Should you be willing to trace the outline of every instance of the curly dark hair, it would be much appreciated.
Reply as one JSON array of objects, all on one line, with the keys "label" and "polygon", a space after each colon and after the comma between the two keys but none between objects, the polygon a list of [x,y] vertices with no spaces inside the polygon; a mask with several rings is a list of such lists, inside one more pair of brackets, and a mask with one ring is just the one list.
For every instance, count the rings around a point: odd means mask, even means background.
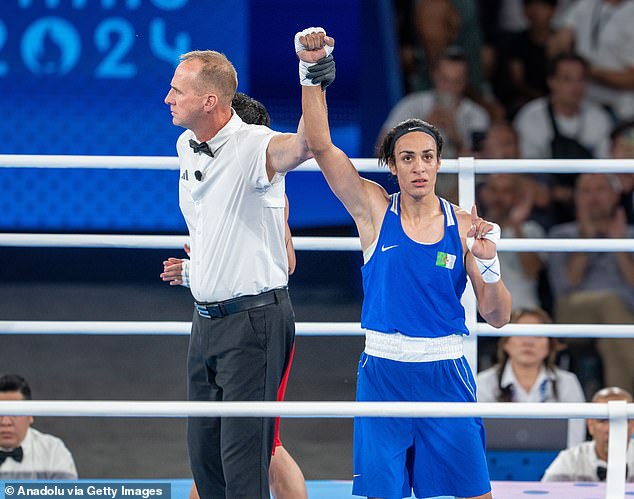
[{"label": "curly dark hair", "polygon": [[263,104],[255,99],[241,92],[237,92],[232,101],[232,106],[238,115],[245,123],[249,124],[262,125],[270,127],[270,116],[267,110]]}]

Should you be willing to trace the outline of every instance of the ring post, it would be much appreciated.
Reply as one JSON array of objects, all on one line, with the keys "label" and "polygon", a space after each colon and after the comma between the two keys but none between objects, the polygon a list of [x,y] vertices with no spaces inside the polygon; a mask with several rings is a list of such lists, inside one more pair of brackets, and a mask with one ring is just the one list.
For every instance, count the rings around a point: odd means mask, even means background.
[{"label": "ring post", "polygon": [[627,403],[623,400],[612,400],[608,402],[609,426],[608,457],[608,466],[606,488],[606,499],[623,499],[625,495],[626,467],[627,437],[627,428],[628,424],[627,413]]},{"label": "ring post", "polygon": [[[476,328],[477,318],[477,312],[475,295],[471,286],[468,284],[462,297],[462,303],[465,310],[465,319],[466,325],[471,334],[465,337],[464,344],[464,354],[473,372],[474,378],[477,372],[477,332]],[[459,165],[458,179],[459,201],[459,205],[464,209],[470,212],[472,207],[475,203],[475,161],[473,157],[462,157],[458,159]]]}]

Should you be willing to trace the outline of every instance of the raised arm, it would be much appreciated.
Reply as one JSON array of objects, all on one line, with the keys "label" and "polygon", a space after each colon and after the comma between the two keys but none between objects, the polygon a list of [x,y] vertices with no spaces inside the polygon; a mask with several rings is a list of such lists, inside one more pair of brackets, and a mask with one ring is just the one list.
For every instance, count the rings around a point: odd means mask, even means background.
[{"label": "raised arm", "polygon": [[363,180],[345,153],[332,143],[329,129],[325,93],[321,91],[320,87],[311,87],[303,86],[302,91],[302,105],[306,123],[306,135],[309,147],[331,188],[355,220],[362,218],[369,212],[369,201]]},{"label": "raised arm", "polygon": [[[302,82],[302,106],[305,123],[305,132],[308,145],[333,192],[342,203],[353,218],[358,228],[363,249],[367,247],[377,238],[381,220],[387,205],[387,195],[382,187],[361,177],[345,153],[331,142],[325,93],[320,86],[311,86]],[[334,45],[334,41],[322,32],[315,32],[299,37],[299,41],[305,49],[298,51],[299,60],[310,63],[320,58],[325,54],[323,47],[327,44]]]}]

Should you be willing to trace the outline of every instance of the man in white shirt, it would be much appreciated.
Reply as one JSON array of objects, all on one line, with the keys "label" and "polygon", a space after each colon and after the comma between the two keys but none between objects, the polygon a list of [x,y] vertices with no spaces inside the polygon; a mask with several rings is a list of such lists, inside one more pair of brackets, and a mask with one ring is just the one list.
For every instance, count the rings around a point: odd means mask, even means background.
[{"label": "man in white shirt", "polygon": [[[60,480],[77,479],[77,472],[73,458],[70,452],[59,438],[41,432],[31,427],[34,418],[30,416],[0,416],[0,480],[19,480],[30,479],[47,480],[56,479]],[[5,374],[0,376],[0,400],[31,400],[31,390],[27,381],[21,376],[14,374]]]},{"label": "man in white shirt", "polygon": [[[594,482],[605,481],[607,473],[609,430],[609,420],[587,419],[588,431],[592,437],[592,441],[582,443],[572,448],[561,451],[545,472],[542,481],[573,481],[577,482],[590,481]],[[628,403],[632,403],[632,394],[618,387],[610,387],[599,390],[592,398],[592,402],[599,403],[606,403],[611,400],[624,400]],[[626,458],[626,482],[634,482],[634,447],[631,443],[631,439],[634,432],[634,421],[630,419],[628,423],[627,440],[628,444]]]},{"label": "man in white shirt", "polygon": [[[608,113],[598,105],[586,99],[585,95],[588,72],[588,66],[584,59],[574,54],[561,54],[550,62],[547,81],[550,93],[548,97],[539,98],[529,102],[520,109],[514,121],[513,125],[518,133],[521,157],[527,159],[544,159],[551,158],[572,159],[605,158],[609,157],[609,137],[612,127],[611,119]],[[563,142],[575,141],[578,145],[577,150],[570,148],[566,151],[559,145]],[[562,135],[565,139],[556,139]]]},{"label": "man in white shirt", "polygon": [[[275,444],[269,468],[269,478],[271,493],[275,499],[307,499],[307,494],[304,476],[296,462],[284,447],[279,437],[280,418],[278,416],[276,424]],[[270,127],[271,122],[268,112],[262,103],[243,93],[237,92],[232,101],[232,108],[245,123],[261,125]],[[182,259],[170,257],[164,262],[164,270],[160,277],[171,285],[181,285],[189,288],[189,259]],[[286,200],[285,215],[286,220],[285,237],[288,259],[288,274],[293,274],[296,264],[296,258],[288,219],[289,213],[288,200]],[[289,361],[283,382],[278,392],[278,400],[284,400],[287,379],[290,371],[291,363]],[[190,499],[199,499],[198,493],[194,485],[190,493]],[[189,246],[185,245],[185,251],[189,254]]]},{"label": "man in white shirt", "polygon": [[[294,315],[287,290],[288,268],[285,240],[285,219],[284,174],[310,157],[303,135],[303,121],[299,125],[297,134],[278,134],[267,127],[246,124],[232,111],[231,103],[237,89],[237,74],[231,62],[222,54],[208,50],[183,54],[164,102],[170,106],[174,124],[186,128],[177,143],[180,167],[179,199],[190,234],[190,289],[196,301],[188,357],[188,399],[200,401],[274,401],[290,354],[294,338]],[[268,470],[273,444],[274,418],[216,418],[190,418],[188,426],[189,457],[196,485],[202,498],[269,498]]]}]

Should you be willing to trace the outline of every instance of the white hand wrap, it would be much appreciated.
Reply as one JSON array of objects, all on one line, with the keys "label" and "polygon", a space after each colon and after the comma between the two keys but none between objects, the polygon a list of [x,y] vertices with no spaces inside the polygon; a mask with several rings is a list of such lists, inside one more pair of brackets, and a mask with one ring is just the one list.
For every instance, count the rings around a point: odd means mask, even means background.
[{"label": "white hand wrap", "polygon": [[[300,84],[304,86],[320,86],[320,83],[313,83],[307,76],[309,67],[313,66],[316,63],[310,63],[300,60],[299,63],[299,76]],[[306,47],[299,41],[300,37],[313,33],[321,32],[325,34],[326,33],[324,29],[320,27],[312,27],[296,33],[294,38],[294,42],[296,54],[306,49]],[[334,49],[335,48],[325,44],[324,48],[327,56],[331,54]]]},{"label": "white hand wrap", "polygon": [[481,274],[482,278],[485,283],[495,283],[500,280],[501,276],[500,264],[499,259],[497,253],[494,258],[490,259],[480,259],[474,256],[475,261]]},{"label": "white hand wrap", "polygon": [[[497,252],[493,259],[481,259],[474,256],[475,261],[479,269],[485,283],[494,283],[500,280],[501,276],[501,272],[499,260]],[[491,241],[497,246],[498,241],[500,240],[501,230],[498,224],[489,222],[494,228],[482,237]],[[467,237],[466,242],[469,250],[471,250],[475,240],[474,237]]]},{"label": "white hand wrap", "polygon": [[181,277],[182,283],[181,285],[188,288],[190,287],[189,268],[190,260],[188,259],[183,259],[181,260],[182,266]]}]

